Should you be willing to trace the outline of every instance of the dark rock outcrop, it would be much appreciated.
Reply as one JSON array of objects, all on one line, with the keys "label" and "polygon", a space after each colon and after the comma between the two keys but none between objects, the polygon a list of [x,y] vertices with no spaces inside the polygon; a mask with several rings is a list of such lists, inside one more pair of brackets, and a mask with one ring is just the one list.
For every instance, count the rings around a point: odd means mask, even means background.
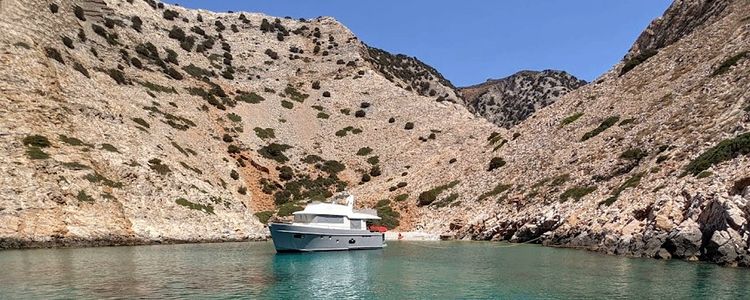
[{"label": "dark rock outcrop", "polygon": [[563,71],[549,70],[542,71],[522,71],[505,78],[494,80],[489,80],[482,84],[461,88],[465,103],[468,109],[475,114],[484,117],[498,126],[509,128],[523,121],[539,109],[551,104],[560,97],[586,84],[587,83]]}]

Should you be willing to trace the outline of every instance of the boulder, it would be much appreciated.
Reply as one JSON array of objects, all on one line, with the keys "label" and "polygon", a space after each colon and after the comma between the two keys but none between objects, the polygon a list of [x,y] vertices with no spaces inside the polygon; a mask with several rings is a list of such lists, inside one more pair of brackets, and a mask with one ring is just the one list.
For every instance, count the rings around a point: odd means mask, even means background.
[{"label": "boulder", "polygon": [[702,241],[702,233],[699,226],[695,221],[688,219],[679,225],[675,230],[670,233],[664,246],[668,250],[672,256],[679,258],[685,258],[691,260],[696,260],[700,254],[700,250]]}]

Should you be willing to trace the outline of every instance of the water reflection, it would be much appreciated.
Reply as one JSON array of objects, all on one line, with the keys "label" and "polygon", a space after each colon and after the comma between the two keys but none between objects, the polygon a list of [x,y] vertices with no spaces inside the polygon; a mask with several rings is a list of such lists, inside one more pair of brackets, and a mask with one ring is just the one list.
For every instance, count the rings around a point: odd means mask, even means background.
[{"label": "water reflection", "polygon": [[107,248],[0,251],[0,299],[41,298],[107,299],[112,298],[210,298],[297,299],[320,298],[334,299],[515,298],[729,298],[750,299],[750,270],[726,268],[708,264],[616,257],[581,251],[499,243],[463,242],[393,242],[384,250],[291,254],[276,254],[271,243],[237,243],[202,245],[175,245]]}]

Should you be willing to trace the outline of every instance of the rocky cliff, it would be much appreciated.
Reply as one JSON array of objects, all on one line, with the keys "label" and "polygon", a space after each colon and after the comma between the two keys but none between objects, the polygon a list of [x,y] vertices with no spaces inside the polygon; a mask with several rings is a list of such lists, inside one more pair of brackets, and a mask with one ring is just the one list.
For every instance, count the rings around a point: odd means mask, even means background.
[{"label": "rocky cliff", "polygon": [[[621,255],[704,260],[730,265],[749,266],[748,243],[750,236],[748,200],[750,196],[750,102],[749,95],[750,1],[676,1],[662,18],[652,24],[621,63],[592,83],[569,93],[504,134],[497,135],[487,146],[498,158],[491,171],[469,175],[448,192],[461,194],[459,207],[424,212],[420,225],[434,232],[451,232],[455,238],[541,242],[547,245],[581,248]],[[654,50],[647,56],[643,56],[645,49]]]},{"label": "rocky cliff", "polygon": [[0,195],[0,247],[34,247],[39,246],[240,240],[267,237],[263,223],[270,218],[284,217],[301,208],[308,199],[322,200],[338,191],[350,190],[359,196],[362,206],[377,207],[390,226],[410,227],[418,191],[484,168],[483,142],[494,126],[457,106],[454,88],[433,69],[410,57],[390,54],[363,44],[346,28],[331,18],[308,20],[281,19],[254,13],[219,13],[191,10],[147,0],[28,1],[6,0],[2,2],[2,44],[0,143],[3,149]]},{"label": "rocky cliff", "polygon": [[644,57],[638,49],[593,83],[576,89],[507,131],[469,112],[458,100],[459,93],[433,69],[405,56],[395,56],[362,44],[350,31],[330,17],[307,20],[280,19],[255,13],[217,13],[185,9],[148,0],[27,1],[5,0],[0,3],[1,52],[0,85],[0,146],[6,152],[0,159],[0,248],[14,247],[240,240],[262,238],[268,233],[262,224],[270,218],[287,216],[310,199],[319,200],[345,189],[359,196],[361,206],[376,208],[389,227],[440,233],[446,238],[527,241],[634,256],[699,259],[732,265],[750,265],[748,254],[750,182],[750,104],[748,97],[749,1],[676,1],[648,39],[668,41]]},{"label": "rocky cliff", "polygon": [[484,83],[460,89],[465,103],[469,111],[486,118],[491,122],[502,127],[509,128],[518,124],[530,116],[536,111],[551,104],[562,96],[587,83],[563,71],[549,70],[542,71],[522,71],[502,79],[490,80]]}]

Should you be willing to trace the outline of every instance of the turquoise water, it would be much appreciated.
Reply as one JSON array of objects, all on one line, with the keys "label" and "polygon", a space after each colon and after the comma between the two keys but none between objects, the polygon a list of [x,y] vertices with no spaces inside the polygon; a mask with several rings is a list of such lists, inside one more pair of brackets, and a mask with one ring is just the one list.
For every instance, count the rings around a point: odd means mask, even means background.
[{"label": "turquoise water", "polygon": [[410,299],[497,298],[535,299],[638,298],[675,299],[685,298],[750,299],[750,269],[724,268],[707,264],[607,256],[584,251],[548,248],[530,245],[511,246],[501,243],[477,242],[390,242],[387,249],[360,251],[276,255],[270,242],[252,243],[239,243],[64,249],[18,250],[0,251],[0,299],[49,298],[101,299],[106,298],[209,298],[298,299]]}]

